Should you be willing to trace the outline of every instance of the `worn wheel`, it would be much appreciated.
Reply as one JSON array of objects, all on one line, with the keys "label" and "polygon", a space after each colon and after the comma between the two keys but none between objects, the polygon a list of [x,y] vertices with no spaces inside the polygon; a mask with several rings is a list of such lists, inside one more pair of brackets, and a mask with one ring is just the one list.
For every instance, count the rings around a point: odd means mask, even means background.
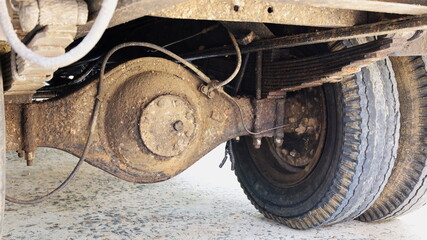
[{"label": "worn wheel", "polygon": [[374,221],[387,219],[401,215],[409,211],[414,210],[424,205],[427,200],[427,183],[425,183],[427,176],[427,127],[426,123],[427,117],[427,88],[426,57],[393,57],[391,60],[396,78],[399,95],[401,118],[400,122],[401,126],[398,152],[396,162],[389,180],[380,196],[370,208],[362,215],[358,219],[364,221]]},{"label": "worn wheel", "polygon": [[[392,169],[397,150],[399,110],[395,81],[388,70],[390,66],[385,60],[362,70],[352,78],[337,84],[328,84],[315,90],[322,94],[314,94],[306,89],[293,94],[305,100],[300,104],[305,108],[322,109],[324,120],[322,125],[322,117],[317,117],[315,122],[320,124],[307,124],[312,117],[305,115],[294,116],[289,105],[292,100],[287,101],[287,109],[290,113],[285,122],[291,123],[296,121],[297,125],[293,132],[289,128],[282,149],[274,148],[268,139],[264,139],[260,149],[253,148],[251,137],[245,137],[238,141],[232,140],[230,144],[231,152],[235,162],[235,172],[246,194],[254,206],[265,216],[293,228],[304,229],[352,219],[364,212],[378,196],[386,183]],[[296,148],[302,143],[306,143],[304,149]],[[322,101],[314,101],[318,97]]]}]

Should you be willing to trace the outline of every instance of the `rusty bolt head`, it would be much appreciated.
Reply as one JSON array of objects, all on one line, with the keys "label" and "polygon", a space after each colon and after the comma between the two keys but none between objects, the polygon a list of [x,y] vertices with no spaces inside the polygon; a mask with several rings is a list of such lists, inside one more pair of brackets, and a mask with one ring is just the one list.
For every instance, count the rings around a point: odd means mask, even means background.
[{"label": "rusty bolt head", "polygon": [[184,127],[184,125],[182,121],[178,120],[179,121],[176,121],[173,125],[174,130],[180,132],[178,131],[182,131]]}]

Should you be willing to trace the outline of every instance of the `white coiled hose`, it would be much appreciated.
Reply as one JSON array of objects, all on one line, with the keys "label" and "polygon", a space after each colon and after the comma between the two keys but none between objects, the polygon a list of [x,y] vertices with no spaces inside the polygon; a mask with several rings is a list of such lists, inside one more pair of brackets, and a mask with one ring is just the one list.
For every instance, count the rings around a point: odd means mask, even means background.
[{"label": "white coiled hose", "polygon": [[46,57],[35,53],[24,44],[20,40],[15,32],[9,16],[6,0],[0,0],[0,23],[4,33],[10,45],[17,54],[23,58],[35,64],[48,68],[57,68],[69,65],[77,61],[86,55],[97,43],[107,28],[116,8],[118,0],[104,0],[99,13],[91,29],[82,41],[82,42],[72,49],[64,54],[56,57]]}]

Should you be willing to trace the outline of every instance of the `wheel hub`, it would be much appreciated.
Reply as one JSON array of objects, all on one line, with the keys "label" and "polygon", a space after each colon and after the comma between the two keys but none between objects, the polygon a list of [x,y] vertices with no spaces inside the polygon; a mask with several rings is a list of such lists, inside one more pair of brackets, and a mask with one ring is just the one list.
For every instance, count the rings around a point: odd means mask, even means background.
[{"label": "wheel hub", "polygon": [[[261,146],[261,150],[251,150],[252,157],[258,159],[255,163],[260,171],[266,179],[278,186],[293,186],[298,184],[308,177],[317,164],[321,156],[326,137],[326,127],[327,125],[325,96],[322,87],[304,89],[288,94],[286,100],[286,114],[284,122],[288,124],[284,129],[284,143],[280,146],[274,143],[273,138],[265,139],[266,144]],[[269,153],[268,157],[265,157],[264,153]]]},{"label": "wheel hub", "polygon": [[325,132],[325,112],[323,104],[323,100],[322,92],[317,88],[309,88],[294,96],[288,99],[287,119],[286,121],[290,124],[284,129],[286,142],[282,147],[276,148],[276,152],[280,156],[280,160],[294,167],[303,167],[309,165],[313,160],[314,162],[320,157],[321,149],[322,151]]},{"label": "wheel hub", "polygon": [[142,140],[145,146],[153,153],[160,156],[167,157],[177,156],[185,150],[191,142],[195,134],[196,123],[194,110],[190,103],[182,97],[174,95],[164,95],[156,98],[145,107],[141,115],[139,127]]}]

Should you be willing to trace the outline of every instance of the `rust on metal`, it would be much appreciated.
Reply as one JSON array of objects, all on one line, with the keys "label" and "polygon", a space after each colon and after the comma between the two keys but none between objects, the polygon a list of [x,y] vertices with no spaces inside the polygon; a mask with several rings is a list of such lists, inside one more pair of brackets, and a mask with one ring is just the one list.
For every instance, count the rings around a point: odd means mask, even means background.
[{"label": "rust on metal", "polygon": [[[277,146],[272,138],[263,139],[261,149],[248,148],[250,155],[259,157],[257,161],[252,162],[258,167],[260,174],[277,186],[294,186],[304,180],[312,171],[314,167],[318,164],[326,137],[326,101],[324,88],[320,87],[305,89],[287,94],[285,103],[286,111],[284,122],[289,124],[284,129],[284,135],[285,141],[282,146]],[[248,145],[250,138],[244,138],[240,141],[245,141]],[[267,151],[270,153],[267,157],[260,157],[265,155]]]},{"label": "rust on metal", "polygon": [[[281,126],[285,124],[284,120],[286,115],[285,114],[286,108],[285,103],[286,101],[284,97],[282,98],[280,98],[276,99],[276,104],[275,117],[276,121],[275,125],[277,126]],[[274,136],[274,140],[276,147],[281,147],[283,143],[284,139],[284,128],[279,128],[275,130]]]},{"label": "rust on metal", "polygon": [[142,111],[139,128],[142,140],[145,146],[153,153],[160,156],[167,157],[177,156],[184,151],[193,140],[197,126],[194,107],[182,97],[174,95],[163,95],[155,99],[146,106]]},{"label": "rust on metal", "polygon": [[22,149],[25,153],[25,158],[27,162],[27,166],[32,166],[34,159],[34,153],[37,147],[36,143],[37,123],[36,123],[39,118],[38,116],[38,112],[32,104],[24,104],[22,108],[23,109],[22,114],[23,125],[22,126],[22,133],[23,141],[22,145],[23,147]]},{"label": "rust on metal", "polygon": [[[275,123],[276,111],[275,113],[276,107],[276,101],[277,100],[273,99],[263,98],[265,99],[255,100],[254,103],[254,116],[253,131],[255,132],[259,132],[263,130],[264,129],[270,129],[276,127]],[[274,131],[270,131],[259,134],[254,135],[255,138],[268,137],[272,137],[274,133]]]},{"label": "rust on metal", "polygon": [[[310,158],[314,158],[318,152],[309,150],[321,146],[322,135],[318,128],[325,124],[317,118],[322,115],[315,110],[315,105],[295,107],[301,100],[290,101],[283,99],[285,93],[315,86],[330,82],[340,81],[360,68],[386,56],[406,42],[401,39],[382,38],[372,42],[320,56],[290,61],[264,62],[258,68],[257,99],[243,98],[234,98],[239,107],[220,91],[204,91],[204,87],[198,78],[178,64],[159,58],[142,58],[124,63],[111,70],[106,76],[98,125],[91,149],[87,156],[87,162],[127,181],[146,183],[166,180],[178,174],[190,166],[208,152],[221,143],[230,139],[249,134],[246,129],[262,133],[254,135],[254,145],[259,147],[264,137],[274,139],[273,148],[282,147],[283,140],[293,142],[292,137],[310,135],[306,137],[295,138],[308,142],[304,149],[284,148],[277,152],[293,166],[303,166]],[[77,156],[81,156],[89,130],[89,125],[97,89],[97,80],[72,94],[60,99],[24,105],[20,104],[6,104],[7,146],[8,150],[25,151],[30,165],[35,147],[49,147],[61,149]],[[328,35],[323,32],[316,38],[306,39],[305,43],[313,43],[319,40],[333,39],[335,35]],[[247,47],[260,50],[269,44],[255,42]],[[289,123],[293,126],[288,129],[273,129],[282,123]],[[300,38],[295,36],[281,41],[290,44]],[[243,116],[240,116],[239,108],[243,109]],[[307,92],[312,95],[317,93]]]},{"label": "rust on metal", "polygon": [[[92,146],[87,156],[87,162],[127,181],[146,183],[166,180],[183,171],[215,147],[226,140],[247,134],[243,125],[253,128],[253,106],[248,98],[235,99],[244,113],[242,122],[238,109],[223,93],[219,92],[211,99],[199,91],[200,80],[181,66],[168,60],[157,58],[141,58],[120,65],[106,74],[104,85],[106,90],[101,98],[105,99],[101,105],[99,119]],[[23,104],[7,104],[6,109],[8,150],[22,150],[25,146],[30,150],[36,147],[48,147],[61,149],[77,156],[82,154],[88,132],[94,100],[97,90],[97,81],[64,98],[26,105],[27,109],[24,120]],[[274,125],[274,118],[272,123],[265,122],[265,126]],[[30,134],[29,139],[25,134]]]},{"label": "rust on metal", "polygon": [[289,94],[286,100],[286,113],[285,120],[289,125],[283,128],[283,132],[286,144],[282,146],[274,146],[275,149],[281,160],[294,167],[304,167],[319,158],[324,145],[326,130],[326,107],[324,101],[324,94],[321,88],[307,88],[293,94]]}]

